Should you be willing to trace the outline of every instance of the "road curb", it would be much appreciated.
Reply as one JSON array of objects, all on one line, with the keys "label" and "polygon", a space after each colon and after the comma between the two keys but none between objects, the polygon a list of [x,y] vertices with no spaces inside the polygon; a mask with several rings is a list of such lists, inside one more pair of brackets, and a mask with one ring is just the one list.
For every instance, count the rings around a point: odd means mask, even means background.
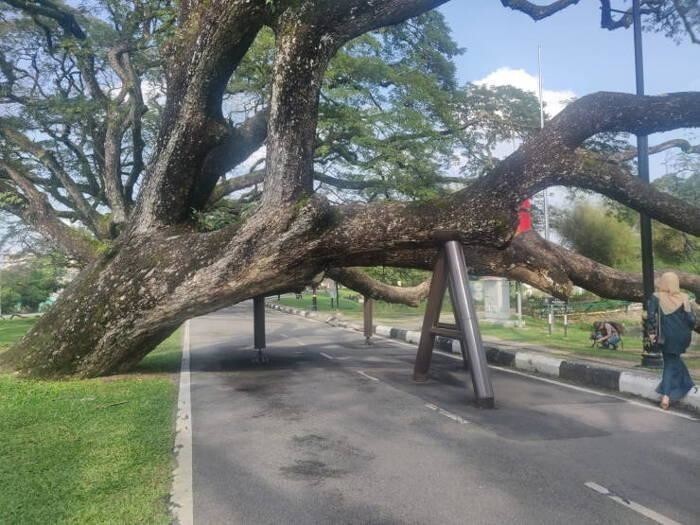
[{"label": "road curb", "polygon": [[[577,384],[632,395],[657,402],[661,398],[655,391],[661,375],[650,372],[638,372],[594,363],[561,359],[532,352],[512,350],[493,343],[484,343],[488,362],[493,365],[514,368],[524,372],[562,379]],[[295,309],[278,304],[267,302],[266,307],[282,312],[299,315],[321,321],[333,326],[348,328],[362,332],[363,328],[361,325],[344,321],[332,315]],[[374,325],[374,334],[417,345],[420,337],[420,332],[382,325]],[[435,349],[451,353],[460,353],[459,341],[437,335],[435,342]],[[679,402],[680,406],[700,413],[700,389],[696,389]]]}]

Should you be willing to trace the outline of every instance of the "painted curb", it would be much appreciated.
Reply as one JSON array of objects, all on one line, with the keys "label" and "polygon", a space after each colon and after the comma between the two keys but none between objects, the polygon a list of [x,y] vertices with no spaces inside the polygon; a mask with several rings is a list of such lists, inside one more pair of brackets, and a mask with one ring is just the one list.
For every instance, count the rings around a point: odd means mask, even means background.
[{"label": "painted curb", "polygon": [[515,367],[521,370],[534,372],[549,375],[556,376],[560,374],[560,370],[563,360],[537,354],[522,352],[517,352],[515,356]]},{"label": "painted curb", "polygon": [[[492,343],[484,343],[488,364],[505,367],[511,367],[525,372],[539,374],[550,377],[559,378],[578,384],[631,395],[658,402],[659,396],[655,390],[661,378],[651,373],[639,373],[595,363],[565,360],[532,352],[511,350]],[[420,332],[381,325],[376,325],[373,332],[377,335],[417,345],[420,339]],[[460,341],[438,335],[435,339],[434,349],[450,353],[461,353]],[[684,408],[700,412],[700,388],[697,388],[680,401],[679,405]],[[362,332],[364,327],[355,324],[338,321],[334,316],[324,321],[333,326],[340,326]],[[299,310],[272,303],[265,303],[270,308],[288,313],[295,313]],[[306,312],[299,315],[320,320],[316,312]]]}]

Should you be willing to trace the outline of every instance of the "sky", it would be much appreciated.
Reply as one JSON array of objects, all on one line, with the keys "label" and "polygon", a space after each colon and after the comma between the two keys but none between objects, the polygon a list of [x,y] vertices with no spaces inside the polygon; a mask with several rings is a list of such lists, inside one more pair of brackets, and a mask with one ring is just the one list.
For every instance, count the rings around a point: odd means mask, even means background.
[{"label": "sky", "polygon": [[[462,82],[485,81],[492,84],[508,83],[533,92],[537,85],[537,47],[541,44],[544,97],[548,111],[562,109],[567,99],[602,90],[635,92],[634,50],[632,29],[605,30],[600,27],[599,1],[585,0],[546,19],[535,22],[524,14],[504,7],[497,0],[453,0],[439,8],[445,16],[453,32],[453,38],[467,51],[456,59],[458,79]],[[671,39],[660,34],[644,32],[643,36],[645,81],[646,94],[657,94],[676,91],[700,90],[700,46],[686,41],[678,45]],[[693,130],[650,136],[650,145],[679,136],[700,141],[700,132]],[[664,153],[651,158],[651,179],[664,175]],[[612,6],[621,9],[629,7],[630,2],[616,0]]]}]

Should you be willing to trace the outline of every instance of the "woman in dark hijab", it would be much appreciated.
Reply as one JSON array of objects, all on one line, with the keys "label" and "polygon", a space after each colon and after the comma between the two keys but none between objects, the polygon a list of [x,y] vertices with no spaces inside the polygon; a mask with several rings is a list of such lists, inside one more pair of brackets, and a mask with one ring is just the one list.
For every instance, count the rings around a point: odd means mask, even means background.
[{"label": "woman in dark hijab", "polygon": [[667,410],[671,401],[676,401],[684,397],[694,386],[687,368],[681,357],[690,344],[692,332],[695,322],[695,318],[692,312],[688,296],[680,291],[678,276],[671,271],[663,274],[658,282],[658,290],[649,301],[648,318],[650,333],[657,346],[663,355],[664,367],[662,379],[655,392],[662,395],[660,407]]}]

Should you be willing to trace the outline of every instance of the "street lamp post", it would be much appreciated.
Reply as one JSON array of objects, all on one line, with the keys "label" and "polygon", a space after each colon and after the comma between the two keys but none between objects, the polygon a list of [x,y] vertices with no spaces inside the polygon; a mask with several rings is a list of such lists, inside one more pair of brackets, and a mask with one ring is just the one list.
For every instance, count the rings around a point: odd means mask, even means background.
[{"label": "street lamp post", "polygon": [[[654,273],[652,243],[652,229],[650,217],[644,213],[640,213],[640,224],[643,288],[644,294],[643,308],[646,313],[648,302],[654,291]],[[633,0],[633,24],[635,59],[636,95],[644,95],[644,81],[640,0]],[[637,135],[637,153],[639,177],[648,185],[649,179],[648,137],[644,135]],[[642,357],[642,366],[653,367],[661,367],[663,362],[660,354],[654,351],[647,330],[646,322],[644,324],[643,336],[644,346]]]},{"label": "street lamp post", "polygon": [[[540,129],[544,129],[543,91],[542,71],[541,64],[541,46],[538,44],[538,94],[540,114]],[[548,190],[549,189],[545,188],[543,194],[544,222],[544,234],[545,240],[550,241],[549,221]]]}]

